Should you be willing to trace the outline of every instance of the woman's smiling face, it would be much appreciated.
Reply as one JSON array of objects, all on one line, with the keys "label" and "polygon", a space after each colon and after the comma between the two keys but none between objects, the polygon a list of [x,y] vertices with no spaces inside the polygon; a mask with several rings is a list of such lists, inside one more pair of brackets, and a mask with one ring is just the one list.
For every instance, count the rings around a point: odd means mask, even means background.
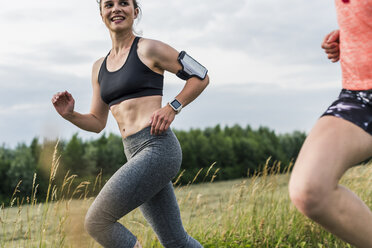
[{"label": "woman's smiling face", "polygon": [[139,9],[134,7],[133,0],[102,0],[100,3],[101,16],[103,21],[107,27],[112,31],[116,31],[132,29],[134,21],[138,15]]}]

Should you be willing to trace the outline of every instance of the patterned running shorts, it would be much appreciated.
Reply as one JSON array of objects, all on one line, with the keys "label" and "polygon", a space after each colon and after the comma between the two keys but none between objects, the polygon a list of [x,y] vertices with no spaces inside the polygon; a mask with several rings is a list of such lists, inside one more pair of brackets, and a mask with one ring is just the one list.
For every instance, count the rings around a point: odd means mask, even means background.
[{"label": "patterned running shorts", "polygon": [[325,112],[322,116],[326,116],[328,115],[338,117],[346,120],[351,122],[360,127],[372,136],[372,90],[357,91],[342,89],[342,90],[338,98]]}]

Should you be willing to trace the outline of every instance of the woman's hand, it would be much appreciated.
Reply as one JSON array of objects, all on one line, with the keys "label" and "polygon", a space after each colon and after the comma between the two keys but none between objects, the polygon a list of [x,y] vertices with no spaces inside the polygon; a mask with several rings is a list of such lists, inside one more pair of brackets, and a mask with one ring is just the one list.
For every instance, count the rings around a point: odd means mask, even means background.
[{"label": "woman's hand", "polygon": [[67,118],[69,116],[73,114],[74,110],[74,106],[75,102],[72,96],[69,92],[65,91],[63,92],[59,92],[53,96],[52,101],[53,104],[56,110],[63,118]]},{"label": "woman's hand", "polygon": [[150,119],[151,127],[151,135],[156,135],[161,134],[167,130],[174,119],[176,114],[176,113],[168,104],[162,108],[155,111],[152,115]]},{"label": "woman's hand", "polygon": [[323,41],[321,47],[326,51],[324,52],[328,55],[328,59],[329,59],[334,63],[338,61],[339,60],[340,52],[340,42],[339,37],[340,39],[340,34],[339,30],[335,30],[333,31],[327,35],[325,37]]}]

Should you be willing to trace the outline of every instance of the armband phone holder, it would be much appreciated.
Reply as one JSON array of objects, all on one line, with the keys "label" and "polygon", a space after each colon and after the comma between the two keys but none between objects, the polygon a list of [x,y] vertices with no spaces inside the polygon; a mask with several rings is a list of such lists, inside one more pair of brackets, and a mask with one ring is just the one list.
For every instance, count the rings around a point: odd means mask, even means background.
[{"label": "armband phone holder", "polygon": [[202,65],[190,56],[184,51],[183,51],[178,55],[178,60],[182,67],[182,69],[178,71],[176,75],[180,78],[184,80],[188,80],[192,77],[196,77],[202,80],[204,80],[207,74],[208,70]]}]

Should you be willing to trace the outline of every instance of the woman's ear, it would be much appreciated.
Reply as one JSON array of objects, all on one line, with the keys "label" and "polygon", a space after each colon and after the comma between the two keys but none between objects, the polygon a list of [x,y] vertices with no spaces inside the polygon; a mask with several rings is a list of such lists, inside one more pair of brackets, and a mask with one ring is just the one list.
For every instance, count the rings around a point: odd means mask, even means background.
[{"label": "woman's ear", "polygon": [[139,12],[139,8],[136,8],[134,14],[134,19],[137,19]]}]

